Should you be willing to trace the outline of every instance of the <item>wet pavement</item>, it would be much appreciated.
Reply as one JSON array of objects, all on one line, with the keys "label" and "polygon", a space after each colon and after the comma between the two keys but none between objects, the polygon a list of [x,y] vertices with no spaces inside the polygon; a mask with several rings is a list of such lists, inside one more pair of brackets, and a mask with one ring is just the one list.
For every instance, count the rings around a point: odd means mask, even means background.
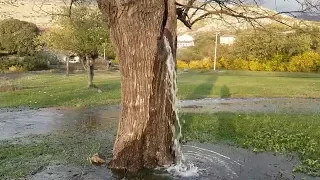
[{"label": "wet pavement", "polygon": [[8,110],[2,109],[0,112],[0,140],[10,139],[20,137],[31,135],[42,134],[48,133],[52,131],[56,128],[57,123],[59,123],[59,119],[63,114],[58,110],[54,108],[48,109],[41,109],[37,110],[27,109],[6,109]]}]

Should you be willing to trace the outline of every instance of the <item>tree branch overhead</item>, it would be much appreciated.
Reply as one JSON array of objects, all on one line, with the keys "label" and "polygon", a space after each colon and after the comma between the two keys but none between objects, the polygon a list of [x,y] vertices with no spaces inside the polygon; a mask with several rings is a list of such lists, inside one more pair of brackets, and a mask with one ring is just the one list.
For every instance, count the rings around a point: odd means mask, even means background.
[{"label": "tree branch overhead", "polygon": [[297,14],[305,13],[314,14],[319,14],[320,8],[320,3],[316,1],[310,0],[295,0],[300,4],[301,8],[297,10],[287,11],[281,11],[277,12],[265,9],[261,7],[261,0],[254,0],[253,3],[245,3],[240,0],[207,0],[203,1],[191,0],[182,0],[176,1],[177,11],[177,19],[184,23],[186,27],[191,28],[194,24],[203,19],[213,16],[218,16],[222,17],[224,15],[236,18],[243,19],[249,22],[254,24],[258,24],[257,20],[262,19],[269,19],[273,20],[282,24],[288,24],[280,19],[285,15],[287,15],[295,18]]}]

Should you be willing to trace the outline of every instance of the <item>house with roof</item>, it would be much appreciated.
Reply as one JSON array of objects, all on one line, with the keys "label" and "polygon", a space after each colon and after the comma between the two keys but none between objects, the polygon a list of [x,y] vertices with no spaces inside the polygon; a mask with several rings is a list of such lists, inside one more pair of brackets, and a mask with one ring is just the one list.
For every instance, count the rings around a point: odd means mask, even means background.
[{"label": "house with roof", "polygon": [[187,34],[183,34],[185,35],[178,36],[177,39],[177,48],[182,48],[194,46],[194,38],[191,36]]},{"label": "house with roof", "polygon": [[236,37],[235,35],[221,35],[220,38],[220,44],[227,45],[231,45],[235,43]]}]

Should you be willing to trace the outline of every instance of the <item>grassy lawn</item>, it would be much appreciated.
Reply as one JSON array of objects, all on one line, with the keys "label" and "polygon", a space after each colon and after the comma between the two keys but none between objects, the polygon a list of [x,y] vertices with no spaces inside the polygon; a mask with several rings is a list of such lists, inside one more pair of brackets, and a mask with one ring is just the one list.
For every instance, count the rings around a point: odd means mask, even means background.
[{"label": "grassy lawn", "polygon": [[[93,106],[105,104],[116,104],[120,102],[120,73],[96,73],[94,83],[103,91],[100,93],[95,89],[88,89],[86,85],[86,74],[72,74],[69,78],[62,74],[28,74],[12,80],[7,80],[1,79],[0,88],[0,107],[15,107],[19,106],[38,107],[63,106]],[[179,92],[178,95],[180,99],[193,99],[209,97],[221,97],[221,88],[224,86],[229,89],[232,97],[293,97],[320,98],[320,74],[312,73],[286,73],[266,72],[228,71],[217,73],[192,71],[187,73],[180,73],[178,79]],[[16,90],[4,92],[8,86]]]}]

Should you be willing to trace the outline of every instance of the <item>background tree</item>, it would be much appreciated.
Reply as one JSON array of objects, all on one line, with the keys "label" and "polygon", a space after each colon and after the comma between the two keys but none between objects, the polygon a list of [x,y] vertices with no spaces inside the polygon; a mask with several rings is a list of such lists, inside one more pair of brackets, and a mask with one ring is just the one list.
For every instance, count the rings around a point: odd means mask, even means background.
[{"label": "background tree", "polygon": [[[78,6],[73,8],[71,16],[56,16],[56,23],[58,27],[51,29],[47,32],[41,36],[40,41],[46,44],[47,47],[51,49],[64,51],[72,54],[74,53],[78,55],[85,66],[87,70],[88,74],[88,83],[89,87],[93,86],[94,62],[98,55],[103,53],[104,48],[106,48],[106,53],[107,57],[114,57],[114,53],[112,45],[110,41],[108,28],[107,28],[105,23],[102,20],[101,13],[96,9],[82,6]],[[67,11],[70,9],[66,9],[63,11]]]},{"label": "background tree", "polygon": [[34,53],[36,46],[35,42],[34,42],[39,33],[39,30],[35,24],[29,22],[17,20],[18,19],[6,19],[8,20],[4,20],[0,21],[0,51],[1,49],[5,51],[6,51],[10,54],[14,54],[18,53],[20,55],[29,55]]},{"label": "background tree", "polygon": [[257,59],[262,62],[270,61],[274,56],[282,56],[284,61],[288,61],[291,57],[302,53],[307,51],[311,51],[312,45],[312,40],[310,34],[298,34],[294,31],[275,31],[270,29],[269,31],[261,30],[253,32],[244,32],[239,34],[234,45],[234,56],[248,60]]}]

